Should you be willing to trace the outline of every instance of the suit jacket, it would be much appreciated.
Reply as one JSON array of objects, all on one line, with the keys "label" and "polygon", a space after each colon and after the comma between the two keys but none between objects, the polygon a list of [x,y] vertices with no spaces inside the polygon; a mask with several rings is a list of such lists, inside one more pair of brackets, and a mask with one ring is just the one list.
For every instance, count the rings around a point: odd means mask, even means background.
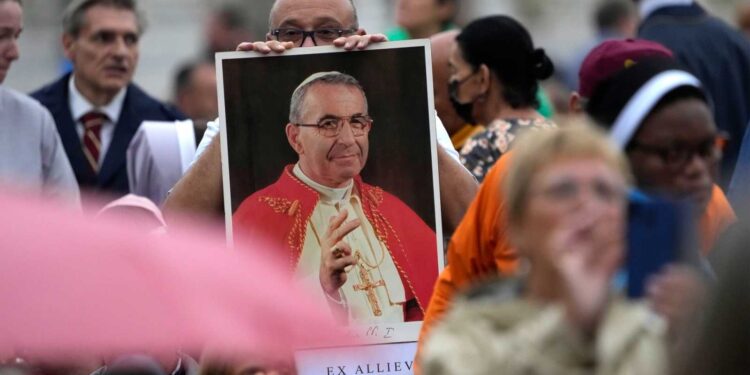
[{"label": "suit jacket", "polygon": [[718,128],[727,132],[731,138],[723,157],[722,166],[721,186],[726,188],[734,170],[745,129],[750,119],[750,42],[741,34],[718,19],[709,15],[698,3],[686,6],[671,6],[658,9],[647,17],[640,26],[639,37],[661,43],[672,51],[677,59],[699,78],[712,98],[715,120]]},{"label": "suit jacket", "polygon": [[58,80],[30,94],[45,106],[51,113],[54,119],[64,147],[81,188],[112,193],[118,195],[124,195],[130,192],[126,166],[126,151],[130,142],[143,120],[166,121],[184,120],[184,116],[148,95],[136,85],[132,83],[128,85],[120,116],[116,121],[114,134],[98,174],[91,169],[84,155],[81,141],[76,130],[76,122],[73,118],[69,104],[68,82],[71,76],[70,72]]},{"label": "suit jacket", "polygon": [[[437,254],[437,239],[434,231],[424,223],[418,215],[396,197],[377,187],[364,183],[358,175],[354,181],[360,197],[365,215],[373,226],[377,236],[386,246],[396,264],[406,292],[407,301],[412,298],[416,299],[418,310],[414,313],[405,310],[405,320],[421,320],[438,273]],[[318,193],[294,176],[291,165],[285,168],[278,181],[246,198],[234,214],[233,219],[235,233],[247,244],[258,244],[266,242],[280,245],[279,250],[283,249],[285,254],[279,254],[288,259],[291,273],[295,269],[304,246],[307,224],[319,199]]]}]

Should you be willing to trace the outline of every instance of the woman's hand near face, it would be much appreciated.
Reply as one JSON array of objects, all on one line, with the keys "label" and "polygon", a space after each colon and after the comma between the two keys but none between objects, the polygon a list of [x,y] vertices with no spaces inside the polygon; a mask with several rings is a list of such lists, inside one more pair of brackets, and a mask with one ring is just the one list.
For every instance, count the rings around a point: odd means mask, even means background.
[{"label": "woman's hand near face", "polygon": [[622,217],[604,214],[597,215],[585,210],[575,217],[570,218],[553,230],[548,251],[554,252],[551,256],[557,259],[555,263],[562,282],[563,294],[563,302],[569,320],[587,336],[594,335],[607,305],[611,279],[620,265],[624,247],[624,229]]}]

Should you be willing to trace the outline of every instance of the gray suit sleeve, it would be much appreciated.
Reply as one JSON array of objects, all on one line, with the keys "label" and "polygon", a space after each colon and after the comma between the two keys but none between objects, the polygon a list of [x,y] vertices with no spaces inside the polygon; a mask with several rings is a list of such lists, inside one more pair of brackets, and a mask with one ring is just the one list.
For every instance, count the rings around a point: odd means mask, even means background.
[{"label": "gray suit sleeve", "polygon": [[41,146],[43,169],[43,196],[66,202],[76,207],[80,207],[80,190],[72,168],[66,154],[52,117],[46,108],[42,108],[42,116],[41,120],[42,126],[42,141]]}]

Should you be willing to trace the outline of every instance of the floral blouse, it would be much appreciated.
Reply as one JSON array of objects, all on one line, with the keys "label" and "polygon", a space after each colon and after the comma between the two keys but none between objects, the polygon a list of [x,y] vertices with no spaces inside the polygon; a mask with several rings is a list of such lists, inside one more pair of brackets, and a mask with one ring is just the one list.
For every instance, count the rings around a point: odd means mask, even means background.
[{"label": "floral blouse", "polygon": [[481,182],[488,171],[503,154],[507,152],[518,135],[528,130],[538,130],[555,128],[556,124],[546,119],[497,119],[488,125],[486,130],[475,135],[466,142],[460,152],[460,159],[464,166]]}]

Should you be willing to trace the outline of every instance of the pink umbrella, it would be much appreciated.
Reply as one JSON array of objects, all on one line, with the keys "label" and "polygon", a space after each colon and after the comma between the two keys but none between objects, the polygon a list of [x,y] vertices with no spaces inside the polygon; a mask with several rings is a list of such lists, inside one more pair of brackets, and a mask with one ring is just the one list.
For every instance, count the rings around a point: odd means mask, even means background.
[{"label": "pink umbrella", "polygon": [[41,203],[0,195],[0,355],[0,360],[20,356],[50,361],[84,359],[134,352],[168,356],[179,350],[189,353],[199,353],[208,343],[212,352],[230,355],[249,354],[275,359],[288,354],[292,348],[328,344],[340,337],[328,314],[293,285],[284,266],[264,254],[274,253],[262,244],[254,244],[252,259],[243,251],[231,251],[224,247],[221,233],[194,225],[176,232],[172,227],[168,236],[148,236],[138,224],[112,219],[89,219]]}]

